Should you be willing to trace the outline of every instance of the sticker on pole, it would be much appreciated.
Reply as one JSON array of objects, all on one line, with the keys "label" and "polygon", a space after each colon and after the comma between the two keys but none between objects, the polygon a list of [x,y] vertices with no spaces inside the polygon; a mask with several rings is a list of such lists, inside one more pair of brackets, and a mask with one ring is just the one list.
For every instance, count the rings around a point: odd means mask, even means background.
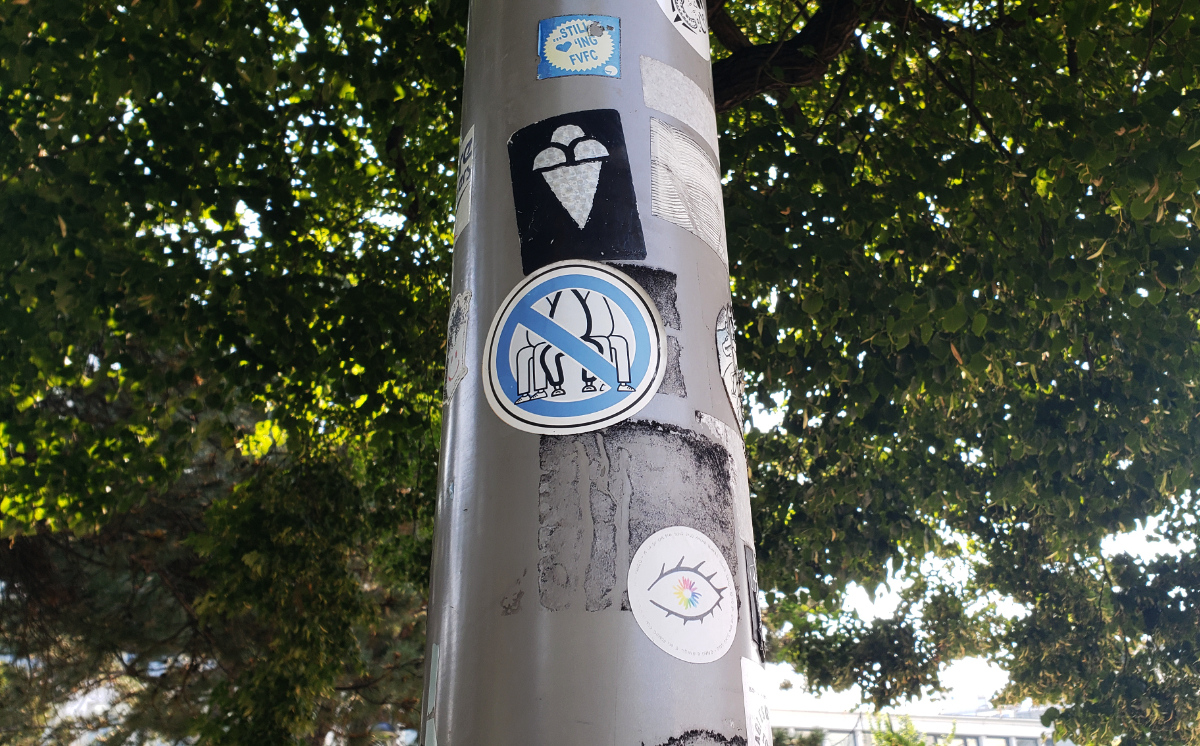
[{"label": "sticker on pole", "polygon": [[508,424],[524,431],[547,434],[571,434],[596,430],[633,416],[648,403],[659,386],[665,369],[664,348],[665,334],[659,314],[649,296],[627,275],[606,265],[584,260],[569,260],[548,265],[523,280],[506,298],[494,318],[487,339],[483,373],[487,400],[497,415]]},{"label": "sticker on pole", "polygon": [[446,377],[443,404],[450,404],[459,385],[468,372],[467,355],[467,339],[469,328],[469,312],[473,294],[469,289],[458,294],[452,304],[447,329]]},{"label": "sticker on pole", "polygon": [[628,589],[631,608],[639,627],[659,648],[678,659],[694,663],[708,663],[721,658],[730,648],[735,637],[738,618],[736,591],[729,567],[717,545],[702,532],[688,527],[676,526],[658,531],[645,540],[635,554],[629,570]]},{"label": "sticker on pole", "polygon": [[570,112],[528,125],[513,133],[508,143],[514,205],[521,244],[522,269],[526,275],[553,262],[572,259],[602,260],[643,259],[647,256],[620,113],[611,109]]},{"label": "sticker on pole", "polygon": [[573,15],[556,17],[540,20],[538,28],[538,79],[578,75],[590,75],[620,78],[620,19],[615,17],[592,15]]},{"label": "sticker on pole", "polygon": [[710,60],[710,48],[706,7],[702,0],[658,0],[658,4],[677,31],[684,37],[692,48],[706,60]]},{"label": "sticker on pole", "polygon": [[772,746],[773,740],[767,696],[770,689],[770,683],[762,665],[744,657],[741,660],[744,701],[747,724],[747,746]]},{"label": "sticker on pole", "polygon": [[724,387],[740,430],[743,423],[743,401],[745,384],[737,364],[736,349],[736,327],[731,304],[726,304],[718,313],[716,324],[716,340],[718,364]]},{"label": "sticker on pole", "polygon": [[472,125],[467,132],[460,140],[460,151],[457,166],[458,178],[457,182],[454,230],[454,241],[458,238],[470,222],[472,215],[472,200],[474,168],[474,126]]}]

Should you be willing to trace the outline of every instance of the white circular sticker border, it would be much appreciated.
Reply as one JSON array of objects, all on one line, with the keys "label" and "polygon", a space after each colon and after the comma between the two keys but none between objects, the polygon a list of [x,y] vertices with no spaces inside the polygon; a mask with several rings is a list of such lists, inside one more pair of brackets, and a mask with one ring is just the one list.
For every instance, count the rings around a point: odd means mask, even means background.
[{"label": "white circular sticker border", "polygon": [[540,268],[518,283],[500,305],[487,335],[483,365],[484,394],[493,410],[505,423],[526,432],[562,435],[590,432],[632,417],[651,401],[665,373],[664,347],[665,331],[654,300],[631,278],[610,266],[588,260],[563,260]]},{"label": "white circular sticker border", "polygon": [[628,587],[631,609],[640,628],[660,649],[678,659],[692,663],[708,663],[718,660],[730,650],[736,635],[738,621],[737,592],[729,567],[718,546],[706,534],[688,527],[676,526],[660,530],[645,540],[634,555],[629,572]]}]

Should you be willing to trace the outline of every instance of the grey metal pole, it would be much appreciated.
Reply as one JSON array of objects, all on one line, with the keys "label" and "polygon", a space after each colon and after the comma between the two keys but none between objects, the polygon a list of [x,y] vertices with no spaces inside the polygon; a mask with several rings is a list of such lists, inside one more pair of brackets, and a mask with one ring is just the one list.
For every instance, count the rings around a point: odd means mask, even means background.
[{"label": "grey metal pole", "polygon": [[645,745],[771,744],[759,676],[762,646],[746,466],[741,434],[741,381],[736,364],[706,18],[698,0],[616,0],[567,4],[551,0],[476,0],[469,23],[446,394],[421,740],[430,746],[501,744]]}]

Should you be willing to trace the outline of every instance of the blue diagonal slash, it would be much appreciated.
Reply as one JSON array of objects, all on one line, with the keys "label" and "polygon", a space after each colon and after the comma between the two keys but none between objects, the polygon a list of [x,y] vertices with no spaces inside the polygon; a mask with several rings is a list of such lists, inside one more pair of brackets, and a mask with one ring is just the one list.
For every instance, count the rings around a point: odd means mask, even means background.
[{"label": "blue diagonal slash", "polygon": [[616,388],[618,384],[615,368],[610,361],[600,355],[589,345],[531,307],[514,311],[513,317],[521,324],[563,352],[606,383],[611,388]]},{"label": "blue diagonal slash", "polygon": [[635,300],[632,292],[606,279],[581,273],[554,276],[530,287],[513,302],[512,309],[500,332],[497,350],[500,359],[496,361],[497,385],[510,403],[518,398],[517,383],[508,363],[508,355],[519,327],[523,326],[576,361],[607,385],[607,390],[589,399],[566,402],[548,398],[531,400],[516,406],[532,415],[571,420],[601,412],[617,405],[628,397],[643,394],[620,390],[615,366],[592,347],[533,308],[536,302],[556,291],[576,288],[600,293],[621,309],[632,326],[634,355],[630,365],[632,384],[640,389],[648,376],[653,376],[651,349],[652,335],[657,343],[659,332],[646,324],[644,312]]}]

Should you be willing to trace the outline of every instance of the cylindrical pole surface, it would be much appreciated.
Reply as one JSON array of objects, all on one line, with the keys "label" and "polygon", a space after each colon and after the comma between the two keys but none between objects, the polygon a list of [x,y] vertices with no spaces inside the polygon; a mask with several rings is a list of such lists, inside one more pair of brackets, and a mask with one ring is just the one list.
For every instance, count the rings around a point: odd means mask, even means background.
[{"label": "cylindrical pole surface", "polygon": [[468,39],[442,455],[421,737],[423,744],[644,745],[771,744],[756,677],[761,670],[761,642],[746,466],[741,436],[741,381],[736,362],[706,20],[698,0],[614,0],[573,5],[547,0],[478,0],[472,4]]}]

